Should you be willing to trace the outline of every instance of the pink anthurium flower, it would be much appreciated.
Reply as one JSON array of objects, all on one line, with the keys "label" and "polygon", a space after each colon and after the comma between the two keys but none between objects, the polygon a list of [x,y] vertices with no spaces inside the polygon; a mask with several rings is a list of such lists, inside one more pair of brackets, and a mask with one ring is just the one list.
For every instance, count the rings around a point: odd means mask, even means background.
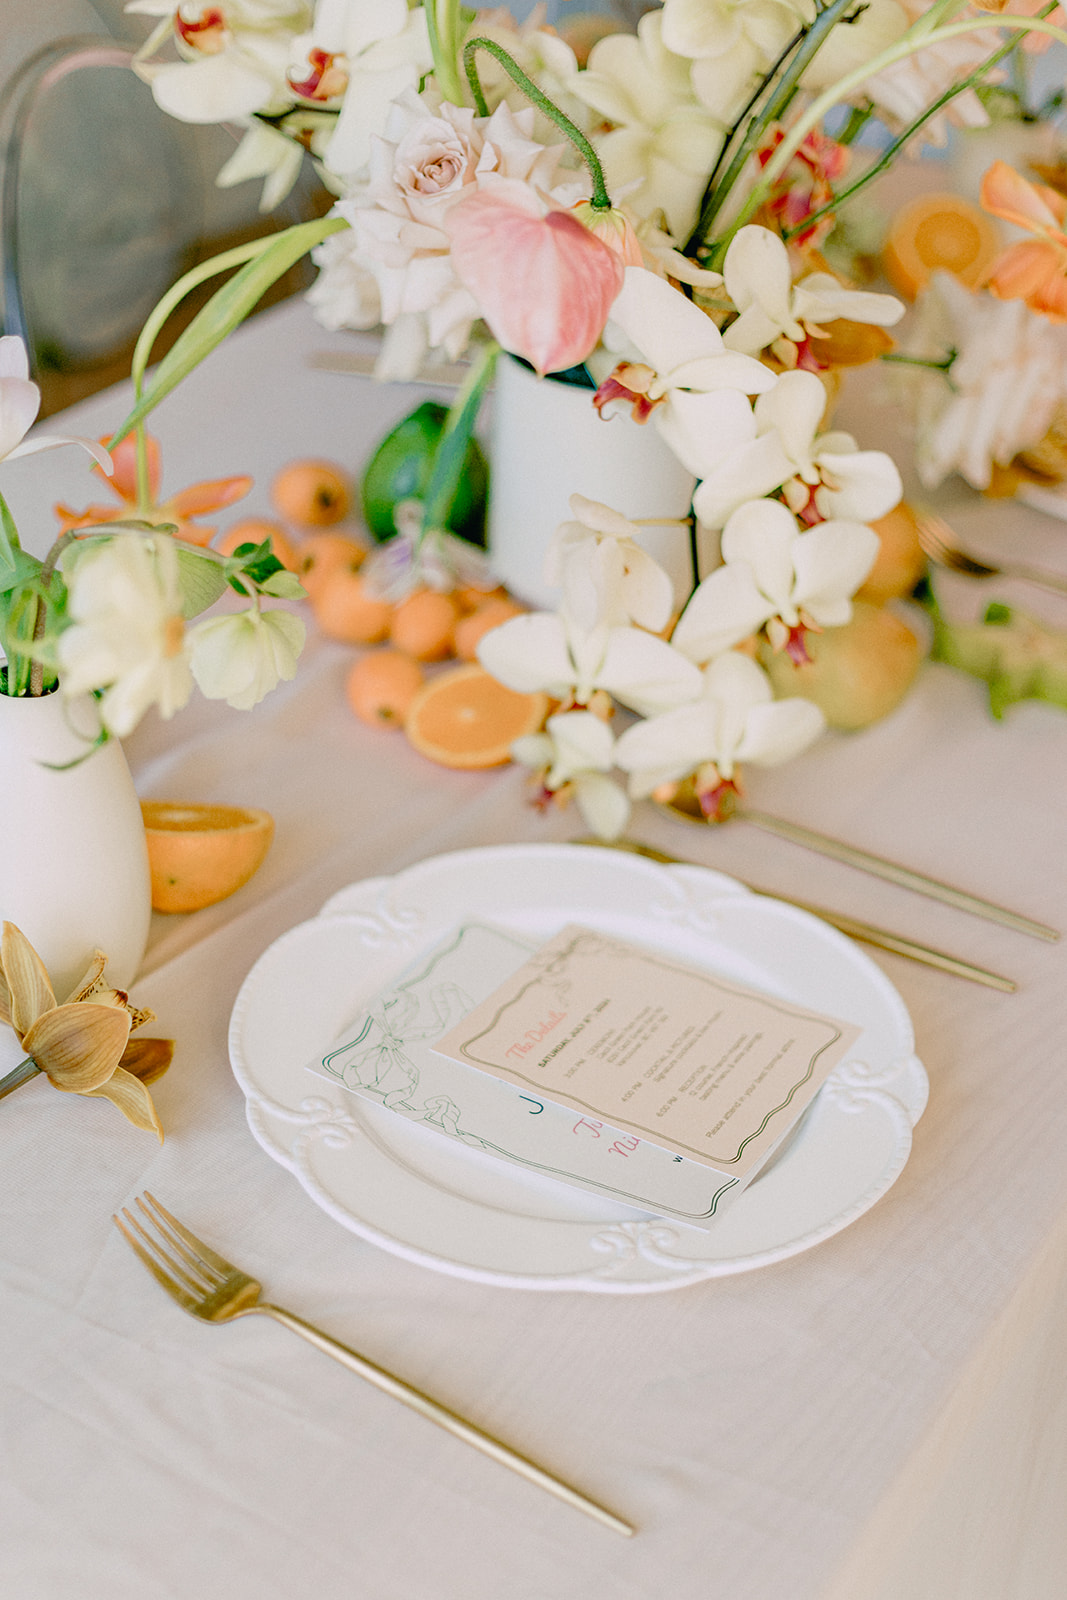
[{"label": "pink anthurium flower", "polygon": [[1011,245],[995,262],[986,279],[986,287],[1000,300],[1020,299],[1053,322],[1067,322],[1067,198],[1047,187],[1030,183],[1000,159],[987,170],[982,181],[980,199],[985,210],[1036,237]]},{"label": "pink anthurium flower", "polygon": [[493,335],[505,349],[529,361],[540,376],[581,363],[595,347],[623,281],[623,259],[566,210],[548,207],[528,185],[504,179],[461,200],[450,210],[444,223],[452,241],[451,262],[458,277],[474,298]]}]

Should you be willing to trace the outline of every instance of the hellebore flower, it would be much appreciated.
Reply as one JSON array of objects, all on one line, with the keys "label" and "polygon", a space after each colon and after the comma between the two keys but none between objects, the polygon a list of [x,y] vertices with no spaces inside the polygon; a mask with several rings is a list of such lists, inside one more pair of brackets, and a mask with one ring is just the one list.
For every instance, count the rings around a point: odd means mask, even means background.
[{"label": "hellebore flower", "polygon": [[778,380],[768,368],[750,356],[727,350],[713,320],[662,278],[644,268],[627,268],[624,286],[611,310],[610,324],[624,336],[640,359],[622,361],[599,387],[594,402],[599,410],[616,401],[630,405],[634,419],[643,422],[650,416],[672,451],[689,471],[702,478],[719,462],[750,442],[755,432],[749,395],[771,391]]},{"label": "hellebore flower", "polygon": [[851,597],[869,573],[880,547],[876,533],[865,524],[842,520],[826,521],[801,532],[792,513],[782,503],[765,499],[748,502],[733,513],[723,530],[721,546],[724,563],[698,586],[671,636],[674,647],[698,663],[706,662],[765,625],[773,647],[785,650],[799,664],[809,659],[804,640],[805,631],[845,625],[852,615]]},{"label": "hellebore flower", "polygon": [[173,1048],[171,1041],[146,1040],[130,1045],[129,1033],[155,1017],[151,1011],[131,1007],[126,992],[109,987],[104,974],[107,957],[98,950],[85,976],[67,1002],[58,1005],[45,965],[20,929],[5,920],[0,941],[0,1021],[12,1027],[28,1057],[61,1090],[110,1099],[135,1126],[156,1132],[162,1142],[163,1132],[145,1083],[159,1077],[169,1064]]},{"label": "hellebore flower", "polygon": [[473,297],[494,336],[505,349],[529,361],[540,375],[582,363],[595,347],[623,281],[623,259],[567,211],[549,208],[530,187],[515,180],[503,179],[462,199],[448,212],[444,225],[451,239],[451,260],[457,276]]},{"label": "hellebore flower", "polygon": [[278,607],[263,611],[254,606],[245,611],[217,616],[198,623],[190,633],[191,671],[199,689],[208,699],[224,699],[234,709],[251,709],[283,680],[289,681],[295,675],[297,660],[305,638],[305,625],[300,618]]}]

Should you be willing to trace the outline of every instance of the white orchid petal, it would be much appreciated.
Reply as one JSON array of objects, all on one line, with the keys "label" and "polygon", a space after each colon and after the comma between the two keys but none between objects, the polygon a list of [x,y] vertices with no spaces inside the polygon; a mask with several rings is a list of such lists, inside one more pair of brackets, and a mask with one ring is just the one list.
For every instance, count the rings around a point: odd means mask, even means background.
[{"label": "white orchid petal", "polygon": [[550,736],[544,733],[537,733],[521,737],[512,743],[511,754],[513,761],[536,770],[548,767],[554,758],[554,745]]},{"label": "white orchid petal", "polygon": [[167,64],[153,74],[151,84],[153,96],[163,111],[179,120],[195,124],[203,124],[232,121],[250,115],[267,104],[273,94],[273,84],[268,76],[237,59],[231,50],[214,55],[204,55],[198,61]]},{"label": "white orchid petal", "polygon": [[814,703],[798,696],[752,708],[746,719],[744,733],[735,751],[735,760],[768,766],[779,765],[795,758],[813,742],[825,728],[825,717]]},{"label": "white orchid petal", "polygon": [[624,554],[626,569],[622,586],[622,595],[627,614],[634,623],[655,633],[661,631],[669,620],[674,604],[674,592],[670,577],[653,557],[637,545],[629,545]]},{"label": "white orchid petal", "polygon": [[751,404],[741,392],[727,389],[700,394],[674,390],[666,403],[653,411],[652,420],[668,446],[686,469],[698,478],[706,478],[722,463],[730,461],[755,438],[755,424]]},{"label": "white orchid petal", "polygon": [[704,695],[706,699],[735,707],[746,717],[753,707],[771,702],[773,695],[773,689],[765,672],[751,658],[736,651],[728,651],[714,660],[704,671]]},{"label": "white orchid petal", "polygon": [[574,792],[576,803],[585,823],[597,837],[609,841],[616,839],[622,834],[629,819],[631,807],[629,798],[616,782],[603,773],[591,772],[581,774],[575,779]]},{"label": "white orchid petal", "polygon": [[741,313],[754,304],[759,304],[784,332],[795,326],[791,313],[792,276],[787,248],[781,238],[761,226],[749,225],[741,228],[730,243],[723,265],[724,282],[730,298]]},{"label": "white orchid petal", "polygon": [[[879,552],[880,542],[875,531],[863,523],[839,520],[821,523],[795,539],[792,556],[796,579],[793,595],[796,604],[810,613],[815,621],[830,626],[841,624],[834,619],[840,615],[839,602],[848,600],[866,579]],[[848,620],[847,613],[841,620]]]},{"label": "white orchid petal", "polygon": [[12,335],[5,335],[0,338],[0,379],[12,379],[29,380],[29,364],[26,346],[20,337]]},{"label": "white orchid petal", "polygon": [[728,564],[739,561],[747,563],[759,591],[779,608],[790,601],[795,582],[794,551],[799,531],[793,514],[779,502],[762,499],[748,502],[733,513],[723,531],[721,545],[723,558]]},{"label": "white orchid petal", "polygon": [[894,326],[905,312],[904,304],[893,296],[845,289],[829,273],[812,273],[796,284],[793,300],[794,315],[802,321],[819,323],[842,319],[879,326]]},{"label": "white orchid petal", "polygon": [[623,704],[643,716],[650,716],[665,709],[696,699],[702,689],[699,670],[678,651],[654,635],[635,628],[619,627],[610,631],[596,682]]},{"label": "white orchid petal", "polygon": [[721,337],[712,319],[660,277],[644,268],[627,267],[623,287],[611,308],[610,318],[659,373],[666,374],[676,367],[699,356],[715,356],[722,352]]},{"label": "white orchid petal", "polygon": [[635,798],[643,798],[662,783],[682,779],[705,760],[713,758],[715,746],[715,721],[713,709],[703,701],[670,710],[633,725],[621,734],[616,745],[615,756],[616,764],[631,775],[630,793]]},{"label": "white orchid petal", "polygon": [[531,613],[509,619],[483,636],[477,651],[479,661],[498,680],[518,692],[532,692],[543,689],[563,698],[574,684],[574,673],[562,620],[553,613]]},{"label": "white orchid petal", "polygon": [[753,356],[773,343],[783,331],[778,321],[767,314],[758,303],[753,303],[733,322],[725,330],[723,336],[724,344],[728,349]]},{"label": "white orchid petal", "polygon": [[628,519],[623,514],[600,502],[592,500],[578,493],[570,495],[570,506],[575,519],[584,527],[617,539],[631,539],[639,536],[639,526]]},{"label": "white orchid petal", "polygon": [[778,434],[784,449],[793,462],[802,464],[808,461],[827,403],[826,389],[814,373],[800,370],[783,373],[774,389],[760,396],[755,403],[755,417],[760,434],[774,429]]},{"label": "white orchid petal", "polygon": [[733,389],[747,396],[769,391],[778,382],[778,375],[769,368],[749,355],[733,349],[725,349],[719,355],[698,357],[684,362],[670,371],[671,387],[705,392],[723,389]]},{"label": "white orchid petal", "polygon": [[[20,376],[13,375],[0,378],[0,460],[12,455],[35,420],[40,406],[40,390],[36,384]],[[21,346],[21,341],[14,339],[15,344]]]},{"label": "white orchid petal", "polygon": [[874,521],[885,515],[899,503],[903,495],[903,485],[898,468],[888,455],[880,451],[859,451],[842,455],[828,454],[820,451],[818,459],[823,476],[833,481],[833,487],[826,485],[816,490],[815,499],[820,514],[827,519],[837,518],[861,522]]},{"label": "white orchid petal", "polygon": [[730,454],[704,475],[694,494],[694,509],[700,522],[710,529],[721,528],[739,506],[753,499],[770,493],[781,486],[794,470],[776,431],[763,434]]},{"label": "white orchid petal", "polygon": [[694,663],[703,664],[755,632],[772,614],[773,608],[758,588],[747,564],[721,566],[703,580],[691,598],[672,635],[671,644]]}]

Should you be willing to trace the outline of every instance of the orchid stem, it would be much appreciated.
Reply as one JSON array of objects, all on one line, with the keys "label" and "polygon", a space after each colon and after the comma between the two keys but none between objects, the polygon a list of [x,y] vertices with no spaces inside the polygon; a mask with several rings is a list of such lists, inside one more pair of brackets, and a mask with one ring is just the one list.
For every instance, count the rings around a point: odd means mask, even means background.
[{"label": "orchid stem", "polygon": [[532,103],[570,140],[588,167],[592,179],[593,191],[590,204],[597,210],[611,210],[611,202],[601,164],[591,143],[572,121],[540,90],[507,52],[493,40],[480,36],[468,40],[463,52],[464,66],[478,115],[489,116],[489,110],[474,62],[475,53],[481,49],[493,56]]},{"label": "orchid stem", "polygon": [[27,1058],[21,1063],[0,1079],[0,1100],[15,1090],[31,1080],[40,1073],[41,1069],[32,1058]]}]

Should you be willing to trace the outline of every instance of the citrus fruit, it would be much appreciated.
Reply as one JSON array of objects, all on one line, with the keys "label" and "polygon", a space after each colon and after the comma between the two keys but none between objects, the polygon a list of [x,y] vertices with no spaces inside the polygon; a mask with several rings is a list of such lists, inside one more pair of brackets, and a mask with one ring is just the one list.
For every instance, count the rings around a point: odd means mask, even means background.
[{"label": "citrus fruit", "polygon": [[345,643],[360,644],[379,643],[387,638],[392,618],[393,608],[389,602],[368,592],[358,572],[345,568],[328,573],[311,595],[312,608],[320,629],[328,637]]},{"label": "citrus fruit", "polygon": [[[375,539],[382,543],[395,535],[394,507],[402,501],[423,498],[429,484],[434,453],[448,416],[447,408],[438,402],[426,401],[401,421],[380,443],[365,469],[361,485],[362,506],[367,527]],[[470,439],[459,481],[444,520],[448,529],[475,544],[484,545],[488,470],[485,457],[476,440]]]},{"label": "citrus fruit", "polygon": [[273,839],[274,823],[270,814],[263,810],[187,802],[144,801],[141,805],[149,857],[152,907],[165,913],[188,912],[222,901],[246,883],[261,865]]},{"label": "citrus fruit", "polygon": [[520,693],[507,688],[477,663],[460,665],[431,678],[415,696],[405,719],[405,731],[416,750],[447,768],[486,768],[508,762],[513,741],[541,728],[549,707],[548,697],[540,693]]},{"label": "citrus fruit", "polygon": [[429,589],[412,592],[397,604],[390,626],[390,640],[397,648],[421,661],[443,660],[451,654],[453,631],[458,610],[451,596]]},{"label": "citrus fruit", "polygon": [[502,597],[492,599],[458,619],[455,623],[453,631],[453,646],[456,656],[465,661],[475,661],[478,645],[485,634],[521,612],[522,608],[514,601]]},{"label": "citrus fruit", "polygon": [[296,548],[287,532],[278,522],[269,519],[247,518],[233,525],[224,532],[216,542],[215,547],[220,553],[229,556],[242,544],[260,545],[269,537],[273,553],[289,571],[296,571],[298,557]]},{"label": "citrus fruit", "polygon": [[993,220],[973,202],[948,192],[923,195],[900,208],[894,215],[883,252],[885,270],[894,287],[908,299],[914,299],[935,270],[942,269],[954,274],[966,287],[974,288],[1001,250],[1000,236]]},{"label": "citrus fruit", "polygon": [[351,502],[350,478],[342,469],[331,462],[315,459],[303,459],[289,463],[276,474],[271,487],[271,497],[274,507],[286,520],[303,527],[327,527],[342,521],[348,513]]},{"label": "citrus fruit", "polygon": [[365,559],[366,551],[362,545],[340,533],[326,531],[310,535],[300,544],[293,569],[310,597],[314,598],[331,575],[338,571],[356,572]]},{"label": "citrus fruit", "polygon": [[368,725],[382,727],[401,727],[415,694],[423,685],[425,676],[421,665],[411,656],[399,650],[385,648],[360,657],[350,669],[346,679],[345,690],[349,705],[356,715]]}]

